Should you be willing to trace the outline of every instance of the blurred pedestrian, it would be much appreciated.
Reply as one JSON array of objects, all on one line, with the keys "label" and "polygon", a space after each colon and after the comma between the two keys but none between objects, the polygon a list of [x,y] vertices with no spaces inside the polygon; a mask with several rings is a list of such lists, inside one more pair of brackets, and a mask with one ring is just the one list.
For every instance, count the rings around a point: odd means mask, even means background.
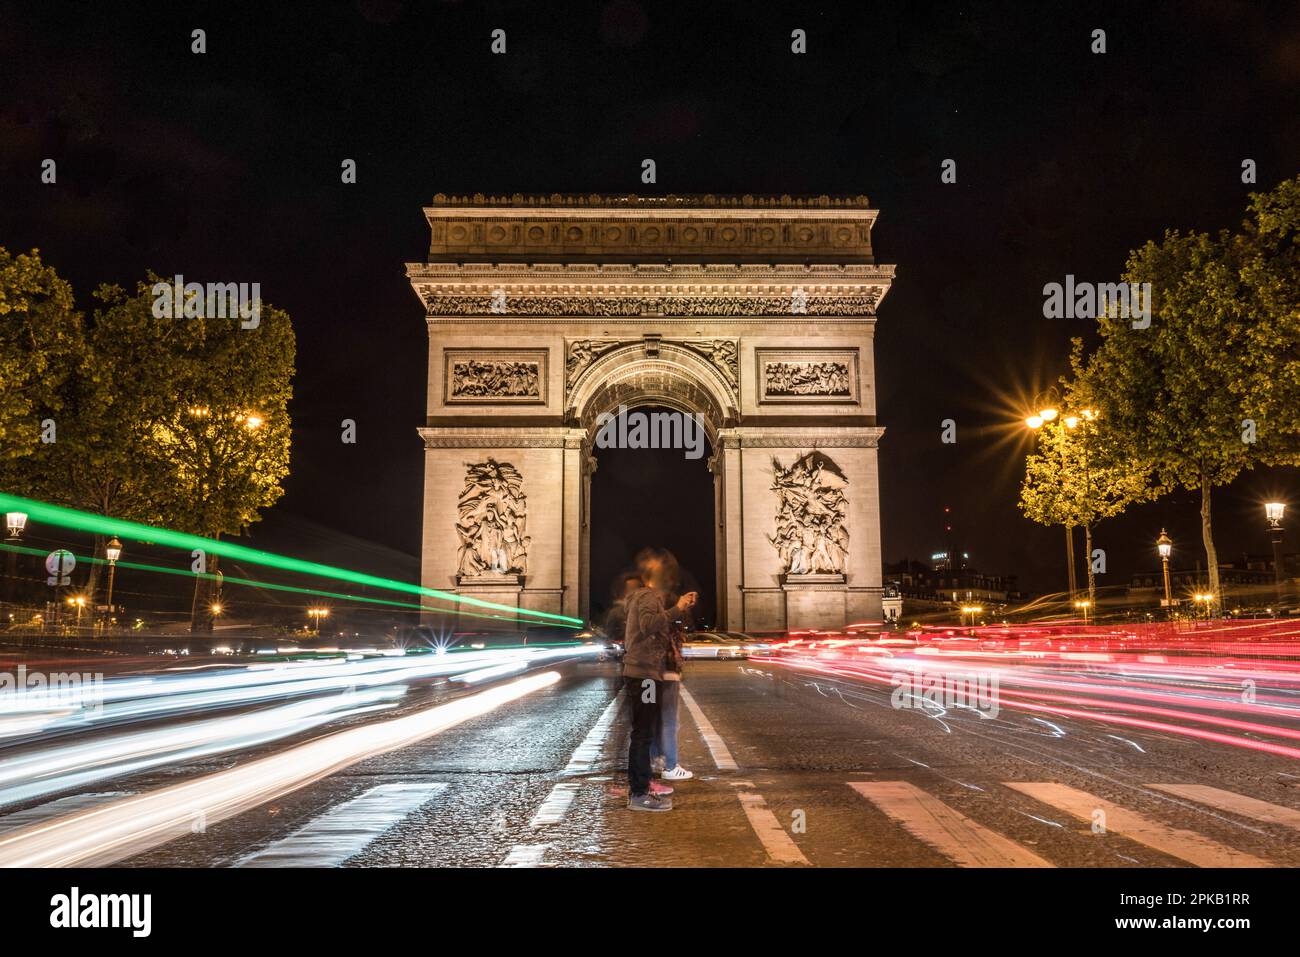
[{"label": "blurred pedestrian", "polygon": [[672,800],[664,792],[665,786],[652,781],[651,749],[662,701],[665,671],[671,660],[671,629],[682,621],[687,610],[694,604],[695,596],[691,592],[666,607],[665,598],[673,583],[676,564],[670,553],[659,550],[646,550],[638,556],[638,569],[646,587],[635,590],[626,599],[626,631],[623,673],[631,720],[631,732],[628,751],[629,809],[644,811],[667,811],[672,809]]}]

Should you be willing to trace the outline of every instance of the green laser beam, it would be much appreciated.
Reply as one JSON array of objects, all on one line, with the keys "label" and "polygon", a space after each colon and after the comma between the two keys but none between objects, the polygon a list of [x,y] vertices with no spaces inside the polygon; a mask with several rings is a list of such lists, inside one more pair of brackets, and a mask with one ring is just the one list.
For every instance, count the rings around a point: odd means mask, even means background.
[{"label": "green laser beam", "polygon": [[237,544],[129,521],[97,515],[0,492],[0,511],[25,511],[32,520],[59,527],[108,536],[116,536],[191,551],[196,550],[258,565],[451,602],[507,612],[513,617],[528,616],[553,621],[574,627],[582,627],[582,620],[564,615],[514,607],[337,567],[262,551]]},{"label": "green laser beam", "polygon": [[[339,600],[361,602],[422,611],[437,611],[442,610],[432,606],[297,586],[268,582],[216,573],[195,573],[179,568],[141,563],[118,559],[117,567],[215,581],[219,580],[224,584],[296,593]],[[40,557],[47,554],[46,550],[0,542],[0,551],[8,551]],[[106,559],[74,554],[75,561],[100,565],[109,565]],[[501,616],[462,611],[461,614],[494,620],[503,620]]]}]

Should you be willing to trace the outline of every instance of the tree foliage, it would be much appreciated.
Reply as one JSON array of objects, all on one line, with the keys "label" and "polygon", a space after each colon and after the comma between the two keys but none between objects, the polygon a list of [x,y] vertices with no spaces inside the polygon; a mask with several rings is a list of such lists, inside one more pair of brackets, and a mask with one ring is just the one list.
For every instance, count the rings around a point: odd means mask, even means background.
[{"label": "tree foliage", "polygon": [[75,309],[72,287],[40,260],[39,251],[14,256],[0,246],[0,480],[10,487],[45,488],[40,463],[50,444],[41,442],[43,420],[54,419],[56,428],[67,399],[66,386],[87,359],[82,317]]},{"label": "tree foliage", "polygon": [[1152,314],[1148,328],[1135,328],[1129,317],[1113,313],[1099,318],[1100,345],[1077,369],[1083,387],[1095,397],[1118,451],[1148,465],[1162,491],[1181,488],[1201,491],[1202,532],[1212,593],[1220,597],[1219,571],[1211,524],[1211,491],[1256,465],[1300,465],[1300,322],[1297,223],[1300,218],[1300,180],[1290,180],[1267,194],[1253,195],[1241,231],[1218,234],[1167,232],[1160,242],[1150,242],[1130,255],[1122,278],[1128,283],[1150,283]]}]

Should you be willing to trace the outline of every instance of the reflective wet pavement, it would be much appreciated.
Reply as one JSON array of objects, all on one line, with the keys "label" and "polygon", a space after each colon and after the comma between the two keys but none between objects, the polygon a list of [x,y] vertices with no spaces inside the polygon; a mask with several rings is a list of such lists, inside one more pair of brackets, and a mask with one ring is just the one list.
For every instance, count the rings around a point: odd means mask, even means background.
[{"label": "reflective wet pavement", "polygon": [[[645,866],[1168,866],[1300,863],[1300,767],[1291,759],[1139,729],[1118,734],[1099,722],[1060,718],[1049,721],[1007,709],[993,719],[970,712],[942,716],[891,707],[889,688],[759,663],[692,662],[686,684],[697,709],[681,708],[681,759],[698,777],[678,784],[670,814],[636,814],[624,809],[626,714],[610,705],[619,689],[617,665],[582,662],[563,665],[559,682],[408,746],[364,760],[266,804],[121,862],[129,866],[230,866],[270,846],[326,851],[320,862],[354,867]],[[210,768],[192,765],[101,784],[99,792],[139,791]]]}]

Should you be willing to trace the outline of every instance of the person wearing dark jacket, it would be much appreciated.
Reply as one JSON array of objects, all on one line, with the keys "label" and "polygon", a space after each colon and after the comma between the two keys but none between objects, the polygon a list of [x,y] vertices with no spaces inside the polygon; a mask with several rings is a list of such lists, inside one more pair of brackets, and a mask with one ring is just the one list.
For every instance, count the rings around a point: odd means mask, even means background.
[{"label": "person wearing dark jacket", "polygon": [[666,670],[670,666],[672,651],[672,632],[695,602],[695,593],[688,593],[670,605],[665,600],[669,581],[670,559],[659,552],[644,557],[639,563],[647,587],[633,592],[626,600],[626,622],[623,673],[632,726],[628,756],[629,810],[667,811],[672,809],[672,799],[651,794],[651,744],[656,728]]},{"label": "person wearing dark jacket", "polygon": [[628,573],[620,582],[620,588],[618,596],[607,613],[604,624],[604,630],[607,637],[611,642],[618,642],[621,646],[625,639],[626,621],[626,606],[628,597],[636,590],[642,587],[643,583],[639,575]]}]

